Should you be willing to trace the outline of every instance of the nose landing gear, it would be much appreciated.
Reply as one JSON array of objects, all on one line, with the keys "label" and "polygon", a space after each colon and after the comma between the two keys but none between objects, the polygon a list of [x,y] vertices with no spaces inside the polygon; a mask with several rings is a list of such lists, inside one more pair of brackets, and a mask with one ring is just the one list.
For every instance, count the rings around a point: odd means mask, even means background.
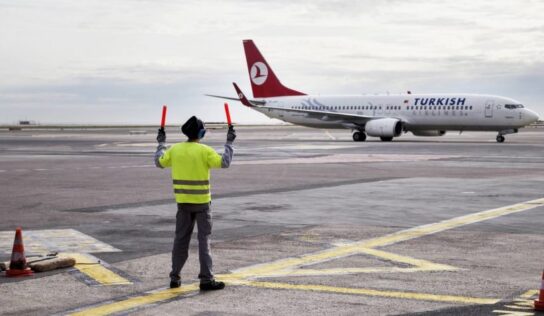
[{"label": "nose landing gear", "polygon": [[503,130],[499,131],[498,135],[497,135],[496,140],[498,143],[502,143],[506,140],[505,139],[504,135],[509,134],[513,134],[518,133],[518,129],[516,127],[515,129],[511,129]]}]

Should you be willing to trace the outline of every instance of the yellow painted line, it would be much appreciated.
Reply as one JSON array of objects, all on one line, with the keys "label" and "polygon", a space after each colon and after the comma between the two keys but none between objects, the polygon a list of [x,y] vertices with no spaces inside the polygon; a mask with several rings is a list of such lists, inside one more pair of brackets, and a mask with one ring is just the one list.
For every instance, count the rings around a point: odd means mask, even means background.
[{"label": "yellow painted line", "polygon": [[447,230],[491,219],[536,208],[544,205],[544,198],[543,198],[498,208],[480,212],[459,217],[427,225],[421,226],[380,237],[364,242],[366,247],[381,247],[412,239],[441,232]]},{"label": "yellow painted line", "polygon": [[301,269],[293,267],[287,269],[276,271],[274,273],[257,276],[260,278],[269,277],[294,276],[308,276],[331,275],[353,274],[364,273],[403,273],[429,271],[454,271],[460,269],[449,265],[434,263],[430,261],[400,255],[380,250],[368,248],[360,248],[359,252],[397,263],[412,265],[413,267],[406,268],[398,267],[377,267],[355,268],[312,269],[307,268]]},{"label": "yellow painted line", "polygon": [[[327,261],[359,253],[367,252],[397,260],[421,264],[428,267],[436,264],[425,261],[384,252],[369,248],[385,246],[470,224],[487,220],[539,207],[544,205],[544,198],[512,205],[459,217],[432,224],[417,227],[380,237],[340,246],[327,250],[309,254],[296,258],[289,258],[239,269],[230,274],[222,275],[217,277],[231,285],[242,285],[274,289],[287,289],[349,294],[418,300],[472,304],[496,304],[500,299],[467,297],[451,295],[440,295],[428,293],[420,293],[337,287],[318,285],[299,285],[284,283],[252,281],[247,279],[269,275],[284,270],[289,270],[298,267]],[[165,290],[95,307],[73,314],[74,315],[108,315],[114,313],[126,311],[137,307],[156,303],[174,298],[183,294],[197,290],[197,285],[193,284],[173,290]],[[450,266],[439,265],[445,268]]]},{"label": "yellow painted line", "polygon": [[70,315],[85,316],[94,316],[109,315],[115,313],[124,312],[138,307],[172,299],[198,290],[199,288],[197,283],[187,285],[174,289],[169,289],[161,290],[143,295],[116,302],[94,307],[70,314]]},{"label": "yellow painted line", "polygon": [[[441,271],[446,271],[443,269],[438,269],[418,268],[416,267],[412,268],[390,267],[370,267],[366,268],[341,268],[319,269],[308,269],[284,270],[278,271],[278,273],[274,274],[259,276],[259,278],[281,277],[292,276],[321,276],[340,275],[353,274],[388,273],[411,273],[418,272]],[[456,268],[452,268],[450,271],[459,270]]]},{"label": "yellow painted line", "polygon": [[[539,290],[529,290],[518,297],[508,304],[503,306],[503,308],[511,309],[516,310],[534,310],[534,299],[539,295]],[[496,310],[495,313],[503,313],[503,314],[507,312],[511,313],[511,311],[500,310]]]},{"label": "yellow painted line", "polygon": [[503,316],[531,316],[535,315],[535,312],[526,312],[518,311],[500,310],[493,310],[493,313],[502,315]]},{"label": "yellow painted line", "polygon": [[261,264],[240,269],[233,271],[234,275],[239,278],[248,278],[257,277],[261,275],[272,275],[280,271],[297,267],[329,261],[334,259],[348,256],[362,252],[366,249],[370,248],[381,247],[425,236],[471,224],[539,207],[544,205],[544,198],[529,201],[508,206],[484,211],[451,219],[432,224],[425,225],[409,229],[383,236],[350,244],[338,246],[333,248],[297,257],[283,259],[269,263]]},{"label": "yellow painted line", "polygon": [[520,298],[525,299],[530,299],[539,294],[539,290],[529,290],[520,296]]},{"label": "yellow painted line", "polygon": [[491,304],[495,304],[500,301],[500,299],[492,298],[481,298],[460,296],[448,295],[441,295],[425,293],[377,290],[371,289],[338,287],[319,285],[295,284],[275,282],[247,281],[241,279],[240,281],[228,282],[233,285],[244,285],[254,287],[272,289],[298,290],[307,291],[323,292],[339,294],[352,294],[368,296],[372,296],[402,299],[419,300],[441,302],[459,303],[466,304],[483,304],[487,305]]},{"label": "yellow painted line", "polygon": [[433,263],[433,262],[421,259],[418,259],[410,257],[371,248],[361,248],[360,252],[370,255],[374,256],[394,262],[398,262],[411,265],[428,271],[433,270],[444,270],[449,271],[458,270],[458,268],[449,265]]},{"label": "yellow painted line", "polygon": [[76,264],[74,267],[82,273],[102,285],[125,285],[132,284],[132,282],[110,270],[98,262],[98,259],[93,256],[87,254],[73,253],[62,253],[58,256],[66,256],[74,258],[76,260]]}]

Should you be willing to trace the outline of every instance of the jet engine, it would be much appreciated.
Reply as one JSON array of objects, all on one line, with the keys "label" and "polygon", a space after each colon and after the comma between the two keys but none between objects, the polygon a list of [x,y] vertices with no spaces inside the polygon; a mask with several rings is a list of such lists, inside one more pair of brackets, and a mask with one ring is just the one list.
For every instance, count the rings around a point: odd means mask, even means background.
[{"label": "jet engine", "polygon": [[413,135],[418,136],[442,136],[446,134],[446,131],[442,130],[420,130],[416,131],[412,131]]},{"label": "jet engine", "polygon": [[383,118],[381,119],[376,119],[368,121],[365,126],[365,131],[368,136],[390,138],[400,136],[402,132],[403,128],[403,124],[400,120],[392,118]]}]

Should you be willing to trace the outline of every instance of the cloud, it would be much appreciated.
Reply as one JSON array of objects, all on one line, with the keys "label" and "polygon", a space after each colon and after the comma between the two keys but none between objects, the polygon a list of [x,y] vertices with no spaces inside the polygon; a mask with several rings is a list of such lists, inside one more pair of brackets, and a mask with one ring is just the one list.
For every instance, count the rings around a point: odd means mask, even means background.
[{"label": "cloud", "polygon": [[[223,112],[216,110],[220,100],[203,97],[204,93],[234,95],[231,82],[236,81],[249,93],[249,84],[241,39],[253,38],[285,85],[310,93],[332,94],[337,93],[355,94],[390,91],[463,92],[495,93],[514,97],[544,113],[544,92],[540,88],[544,79],[544,22],[540,13],[544,11],[544,2],[529,1],[522,4],[505,0],[489,1],[454,0],[435,2],[421,0],[359,1],[322,0],[310,1],[219,0],[185,1],[115,0],[106,2],[57,0],[41,1],[34,0],[0,1],[0,123],[11,122],[24,116],[41,121],[154,122],[156,106],[169,102],[180,117],[194,112],[220,121]],[[264,116],[241,107],[233,112],[242,122],[269,121]]]}]

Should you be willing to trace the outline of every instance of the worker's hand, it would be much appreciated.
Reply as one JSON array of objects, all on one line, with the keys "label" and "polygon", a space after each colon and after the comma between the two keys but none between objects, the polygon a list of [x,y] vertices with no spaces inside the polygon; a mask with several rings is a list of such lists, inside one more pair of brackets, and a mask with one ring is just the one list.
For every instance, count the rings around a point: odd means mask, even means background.
[{"label": "worker's hand", "polygon": [[158,143],[162,143],[166,142],[166,134],[164,128],[160,128],[158,131],[158,134],[156,139]]},{"label": "worker's hand", "polygon": [[231,124],[230,126],[229,124],[229,128],[227,134],[227,142],[231,142],[231,143],[235,140],[236,136],[236,132]]}]

